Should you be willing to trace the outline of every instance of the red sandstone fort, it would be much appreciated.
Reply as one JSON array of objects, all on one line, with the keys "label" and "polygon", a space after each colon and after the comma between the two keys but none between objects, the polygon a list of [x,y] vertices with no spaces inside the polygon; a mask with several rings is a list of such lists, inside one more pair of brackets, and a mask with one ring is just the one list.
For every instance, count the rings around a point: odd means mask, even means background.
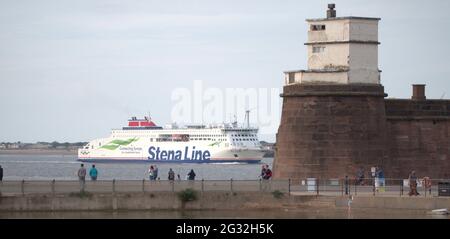
[{"label": "red sandstone fort", "polygon": [[354,176],[359,167],[364,167],[367,172],[372,166],[382,166],[387,178],[406,178],[412,169],[420,176],[428,176],[434,178],[450,178],[450,100],[439,100],[425,99],[425,85],[413,85],[412,99],[385,99],[386,95],[380,81],[380,72],[378,65],[378,22],[381,18],[355,17],[337,17],[333,4],[329,4],[326,18],[306,20],[309,26],[307,47],[308,57],[308,70],[302,70],[285,72],[285,84],[282,95],[283,101],[281,122],[278,130],[274,166],[274,178],[338,178],[346,175]]}]

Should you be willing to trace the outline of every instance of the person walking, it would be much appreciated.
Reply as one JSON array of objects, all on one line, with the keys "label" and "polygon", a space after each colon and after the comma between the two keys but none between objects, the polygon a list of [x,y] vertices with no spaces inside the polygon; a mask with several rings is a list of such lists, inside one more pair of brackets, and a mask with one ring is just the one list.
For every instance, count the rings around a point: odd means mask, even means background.
[{"label": "person walking", "polygon": [[154,180],[154,169],[153,165],[151,165],[148,171],[149,176],[149,180],[151,181]]},{"label": "person walking", "polygon": [[159,181],[158,174],[158,170],[157,165],[154,165],[154,180],[158,179]]},{"label": "person walking", "polygon": [[85,187],[85,183],[86,169],[84,168],[84,164],[81,164],[81,165],[80,169],[79,169],[77,174],[79,178],[80,188],[80,192],[84,192]]},{"label": "person walking", "polygon": [[97,180],[98,172],[98,171],[95,167],[95,165],[92,165],[91,170],[90,168],[89,174],[91,178],[92,181],[96,181]]},{"label": "person walking", "polygon": [[360,185],[364,185],[364,178],[365,174],[363,166],[362,168],[361,166],[357,172],[357,184]]},{"label": "person walking", "polygon": [[193,169],[191,169],[191,170],[188,174],[188,180],[195,180],[195,177],[196,175]]},{"label": "person walking", "polygon": [[260,176],[263,180],[266,176],[266,174],[267,170],[266,165],[262,165],[262,167]]},{"label": "person walking", "polygon": [[379,182],[379,189],[381,192],[385,192],[385,179],[384,172],[380,166],[378,169],[378,177],[377,175]]},{"label": "person walking", "polygon": [[417,177],[414,170],[413,170],[408,177],[410,190],[409,195],[410,196],[414,195],[415,196],[419,195],[419,193],[417,191]]},{"label": "person walking", "polygon": [[175,175],[174,171],[170,168],[169,172],[168,173],[168,180],[173,181],[175,180]]},{"label": "person walking", "polygon": [[269,167],[270,166],[266,165],[266,170],[264,179],[269,180],[272,176],[272,172]]},{"label": "person walking", "polygon": [[0,164],[0,181],[4,180],[3,179],[3,169]]}]

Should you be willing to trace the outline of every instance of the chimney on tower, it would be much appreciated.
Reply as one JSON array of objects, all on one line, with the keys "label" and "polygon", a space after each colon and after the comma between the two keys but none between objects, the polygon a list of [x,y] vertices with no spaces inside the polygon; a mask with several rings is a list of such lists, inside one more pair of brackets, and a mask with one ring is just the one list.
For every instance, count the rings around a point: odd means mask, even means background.
[{"label": "chimney on tower", "polygon": [[335,5],[333,2],[332,4],[328,4],[327,17],[328,18],[335,18],[336,16],[336,11],[335,9],[334,11]]},{"label": "chimney on tower", "polygon": [[425,91],[425,85],[423,84],[413,84],[413,91],[412,100],[426,100]]}]

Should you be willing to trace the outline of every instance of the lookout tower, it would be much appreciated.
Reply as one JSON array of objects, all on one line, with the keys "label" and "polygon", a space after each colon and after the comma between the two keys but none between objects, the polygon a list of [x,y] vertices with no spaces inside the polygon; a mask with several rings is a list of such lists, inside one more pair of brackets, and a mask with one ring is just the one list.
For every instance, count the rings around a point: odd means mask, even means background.
[{"label": "lookout tower", "polygon": [[358,17],[351,16],[341,17],[336,16],[335,4],[328,4],[326,18],[307,19],[308,29],[307,51],[308,63],[308,70],[285,71],[285,84],[282,95],[283,103],[281,120],[277,135],[277,145],[274,164],[274,178],[304,178],[308,177],[325,178],[342,177],[354,174],[358,166],[388,166],[386,144],[386,119],[384,103],[384,89],[380,82],[380,71],[378,67],[378,25],[380,18]]},{"label": "lookout tower", "polygon": [[307,19],[308,27],[308,41],[304,44],[307,46],[308,66],[308,70],[292,71],[285,72],[285,84],[312,83],[325,83],[348,84],[356,83],[371,84],[380,84],[380,72],[378,68],[378,27],[379,18],[357,17],[336,17],[335,4],[328,4],[327,18]]}]

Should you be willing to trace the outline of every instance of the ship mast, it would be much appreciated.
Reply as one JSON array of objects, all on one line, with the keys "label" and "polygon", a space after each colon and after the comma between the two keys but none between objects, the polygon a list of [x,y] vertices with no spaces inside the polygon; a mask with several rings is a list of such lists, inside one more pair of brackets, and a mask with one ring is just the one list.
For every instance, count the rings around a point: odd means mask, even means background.
[{"label": "ship mast", "polygon": [[246,110],[245,119],[246,117],[247,124],[247,128],[250,128],[249,119],[250,110]]}]

